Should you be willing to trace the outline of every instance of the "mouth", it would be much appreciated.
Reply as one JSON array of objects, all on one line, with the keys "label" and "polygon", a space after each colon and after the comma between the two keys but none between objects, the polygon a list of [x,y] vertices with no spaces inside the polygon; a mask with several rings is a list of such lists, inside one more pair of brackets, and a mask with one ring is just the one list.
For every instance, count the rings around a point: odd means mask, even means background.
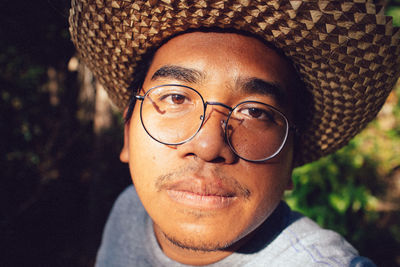
[{"label": "mouth", "polygon": [[236,198],[231,196],[204,195],[202,195],[186,191],[167,190],[167,194],[172,200],[176,202],[193,208],[204,209],[220,209],[225,208],[229,206],[233,203]]},{"label": "mouth", "polygon": [[171,200],[177,203],[199,209],[222,209],[229,206],[237,199],[238,193],[227,185],[223,185],[219,180],[207,181],[204,179],[188,179],[180,181],[165,186],[166,193]]}]

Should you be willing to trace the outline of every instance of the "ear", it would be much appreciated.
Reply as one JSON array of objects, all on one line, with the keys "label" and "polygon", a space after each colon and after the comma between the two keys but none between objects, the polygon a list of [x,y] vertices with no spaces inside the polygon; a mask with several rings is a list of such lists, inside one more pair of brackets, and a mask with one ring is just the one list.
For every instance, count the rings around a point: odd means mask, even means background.
[{"label": "ear", "polygon": [[[128,163],[129,161],[129,136],[130,120],[124,123],[124,141],[123,146],[120,153],[120,161],[124,163]],[[125,109],[124,114],[124,118],[125,116],[128,109]]]}]

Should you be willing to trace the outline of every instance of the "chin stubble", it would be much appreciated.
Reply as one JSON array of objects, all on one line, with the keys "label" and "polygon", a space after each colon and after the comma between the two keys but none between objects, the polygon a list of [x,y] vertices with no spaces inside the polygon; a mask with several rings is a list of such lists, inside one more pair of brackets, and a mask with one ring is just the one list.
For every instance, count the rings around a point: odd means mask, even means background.
[{"label": "chin stubble", "polygon": [[[236,242],[230,240],[225,242],[221,242],[217,241],[213,242],[203,242],[200,237],[196,239],[195,237],[179,239],[174,236],[161,231],[163,236],[173,245],[183,249],[198,252],[212,252],[226,250]],[[162,191],[167,185],[181,179],[188,173],[196,173],[199,169],[198,165],[192,164],[177,169],[168,173],[158,176],[155,183],[155,186],[158,192]],[[250,190],[243,186],[234,178],[225,174],[223,170],[217,168],[213,171],[220,180],[224,183],[229,185],[234,191],[236,195],[246,200],[250,197]],[[211,217],[215,215],[213,211],[205,211],[193,209],[183,209],[181,212],[199,219],[206,217]]]},{"label": "chin stubble", "polygon": [[211,243],[199,242],[199,240],[192,239],[186,238],[182,240],[179,240],[163,232],[164,237],[170,242],[174,245],[180,248],[196,252],[212,252],[224,250],[228,249],[234,242],[216,243]]}]

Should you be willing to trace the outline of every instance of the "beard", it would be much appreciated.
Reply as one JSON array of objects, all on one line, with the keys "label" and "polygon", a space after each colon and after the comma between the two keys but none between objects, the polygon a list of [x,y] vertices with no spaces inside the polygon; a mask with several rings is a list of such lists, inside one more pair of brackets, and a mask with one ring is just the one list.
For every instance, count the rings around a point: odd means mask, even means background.
[{"label": "beard", "polygon": [[[211,174],[219,179],[229,190],[233,192],[235,196],[240,197],[246,200],[250,197],[250,190],[246,187],[238,182],[235,178],[224,173],[223,169],[215,168],[207,172],[203,172],[202,168],[195,163],[185,166],[174,170],[168,173],[159,176],[156,180],[155,187],[159,192],[163,190],[168,189],[170,185],[177,181],[189,173],[199,173],[202,175],[207,176],[207,174]],[[164,232],[159,227],[159,232],[166,241],[179,248],[194,252],[201,252],[232,251],[232,247],[236,245],[238,239],[234,238],[226,240],[207,239],[205,241],[203,235],[194,233],[184,237],[173,232]],[[178,211],[198,220],[209,217],[213,217],[217,211],[207,211],[183,208]]]},{"label": "beard", "polygon": [[230,242],[220,243],[216,241],[214,242],[210,242],[208,243],[200,241],[202,239],[200,238],[196,239],[196,237],[188,238],[183,239],[179,240],[172,235],[167,234],[163,232],[162,233],[166,239],[174,245],[180,248],[193,251],[196,252],[212,252],[225,250],[229,250],[229,249],[234,243],[234,241]]}]

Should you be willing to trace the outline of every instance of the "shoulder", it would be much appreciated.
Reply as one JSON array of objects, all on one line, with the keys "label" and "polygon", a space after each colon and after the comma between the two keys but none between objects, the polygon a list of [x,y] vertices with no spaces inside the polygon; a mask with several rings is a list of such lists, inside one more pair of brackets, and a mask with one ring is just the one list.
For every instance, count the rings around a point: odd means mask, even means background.
[{"label": "shoulder", "polygon": [[125,232],[131,230],[133,225],[137,225],[143,223],[143,219],[146,215],[144,208],[141,203],[134,187],[130,185],[119,195],[113,206],[107,221],[105,228],[104,235],[109,231],[113,231],[114,232],[123,230]]},{"label": "shoulder", "polygon": [[140,255],[144,253],[141,245],[145,238],[145,232],[147,216],[145,211],[139,199],[133,186],[129,186],[121,193],[115,202],[109,216],[105,226],[100,247],[97,255],[96,266],[128,266],[133,257],[144,258]]},{"label": "shoulder", "polygon": [[288,264],[287,266],[364,266],[375,266],[369,259],[359,256],[358,251],[340,235],[333,231],[322,228],[310,219],[298,213],[289,210],[287,218],[287,225],[274,241],[276,244],[276,252],[278,252],[280,258]]},{"label": "shoulder", "polygon": [[114,203],[113,207],[110,214],[112,215],[114,213],[118,212],[122,210],[127,211],[125,210],[130,209],[138,206],[135,205],[132,207],[132,204],[140,203],[140,201],[133,185],[130,185],[122,191]]}]

